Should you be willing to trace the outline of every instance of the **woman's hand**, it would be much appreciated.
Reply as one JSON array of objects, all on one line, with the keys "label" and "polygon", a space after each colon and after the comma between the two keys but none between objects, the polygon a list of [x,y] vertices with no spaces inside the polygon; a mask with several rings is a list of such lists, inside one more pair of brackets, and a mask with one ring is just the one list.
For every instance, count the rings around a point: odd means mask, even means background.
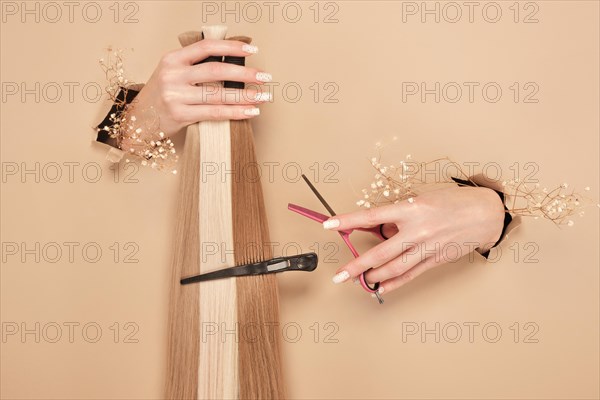
[{"label": "woman's hand", "polygon": [[381,282],[379,293],[387,293],[399,287],[431,268],[445,263],[454,261],[478,248],[486,250],[495,244],[502,232],[505,209],[499,196],[491,189],[479,187],[452,187],[424,193],[410,201],[406,200],[397,204],[379,207],[333,217],[323,223],[326,229],[341,230],[360,227],[373,227],[384,223],[384,233],[389,239],[374,247],[338,270],[333,280],[338,283],[357,277],[363,272],[373,267],[365,276],[369,283]]},{"label": "woman's hand", "polygon": [[197,62],[212,56],[247,56],[257,52],[257,48],[239,41],[223,40],[202,40],[164,55],[149,80],[136,97],[128,115],[134,116],[139,125],[143,125],[145,118],[149,118],[147,111],[151,110],[159,120],[160,130],[169,136],[186,126],[199,121],[210,120],[234,120],[250,118],[259,114],[259,110],[256,105],[271,99],[269,91],[262,93],[252,89],[227,89],[208,86],[195,86],[199,84],[221,81],[233,81],[257,84],[270,81],[271,75],[252,68],[219,62],[210,62],[194,65]]}]

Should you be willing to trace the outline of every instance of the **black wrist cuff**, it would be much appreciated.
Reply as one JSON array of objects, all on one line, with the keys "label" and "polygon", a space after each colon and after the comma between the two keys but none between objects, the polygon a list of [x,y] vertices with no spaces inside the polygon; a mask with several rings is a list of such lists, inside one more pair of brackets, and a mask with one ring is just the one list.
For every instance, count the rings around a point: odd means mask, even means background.
[{"label": "black wrist cuff", "polygon": [[[493,191],[497,193],[501,200],[505,210],[503,228],[501,233],[500,238],[490,249],[496,247],[503,239],[508,226],[512,221],[512,217],[507,208],[505,204],[505,194],[492,188]],[[464,186],[479,187],[476,185],[472,182],[468,180],[458,179],[460,178],[451,177],[454,182],[455,182],[460,186]],[[488,258],[490,250],[480,254],[484,257]]]}]

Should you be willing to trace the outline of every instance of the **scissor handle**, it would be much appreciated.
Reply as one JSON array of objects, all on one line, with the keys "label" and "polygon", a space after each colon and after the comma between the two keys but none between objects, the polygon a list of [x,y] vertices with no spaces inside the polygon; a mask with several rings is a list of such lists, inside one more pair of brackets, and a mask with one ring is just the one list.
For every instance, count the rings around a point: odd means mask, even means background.
[{"label": "scissor handle", "polygon": [[[369,285],[366,281],[365,275],[368,270],[359,275],[359,279],[360,283],[364,290],[370,293],[376,293],[379,288],[380,283],[378,282],[371,287]],[[344,241],[351,251],[354,257],[357,258],[360,256],[350,241],[349,237],[349,233],[342,231],[338,232]]]}]

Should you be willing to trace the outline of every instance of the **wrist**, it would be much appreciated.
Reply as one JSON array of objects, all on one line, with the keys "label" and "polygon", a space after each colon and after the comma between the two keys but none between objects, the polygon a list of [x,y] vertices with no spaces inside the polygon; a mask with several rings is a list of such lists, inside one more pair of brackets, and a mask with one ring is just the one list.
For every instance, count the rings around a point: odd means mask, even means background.
[{"label": "wrist", "polygon": [[487,251],[496,245],[502,235],[504,228],[506,210],[504,206],[503,197],[500,196],[499,193],[492,189],[484,187],[477,187],[473,189],[477,189],[482,200],[481,217],[479,223],[483,226],[487,227],[483,236],[481,251]]}]

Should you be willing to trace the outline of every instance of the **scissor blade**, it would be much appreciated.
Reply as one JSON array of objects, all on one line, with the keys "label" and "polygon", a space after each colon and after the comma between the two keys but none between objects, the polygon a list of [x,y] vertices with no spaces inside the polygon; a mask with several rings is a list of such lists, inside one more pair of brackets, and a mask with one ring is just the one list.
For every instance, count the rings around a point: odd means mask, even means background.
[{"label": "scissor blade", "polygon": [[288,204],[288,209],[313,220],[322,223],[330,218],[326,215],[322,214],[305,208],[291,203]]},{"label": "scissor blade", "polygon": [[334,211],[325,200],[323,197],[317,190],[304,174],[301,175],[304,180],[308,185],[312,191],[327,210],[330,214],[331,216],[335,216],[336,214]]}]

